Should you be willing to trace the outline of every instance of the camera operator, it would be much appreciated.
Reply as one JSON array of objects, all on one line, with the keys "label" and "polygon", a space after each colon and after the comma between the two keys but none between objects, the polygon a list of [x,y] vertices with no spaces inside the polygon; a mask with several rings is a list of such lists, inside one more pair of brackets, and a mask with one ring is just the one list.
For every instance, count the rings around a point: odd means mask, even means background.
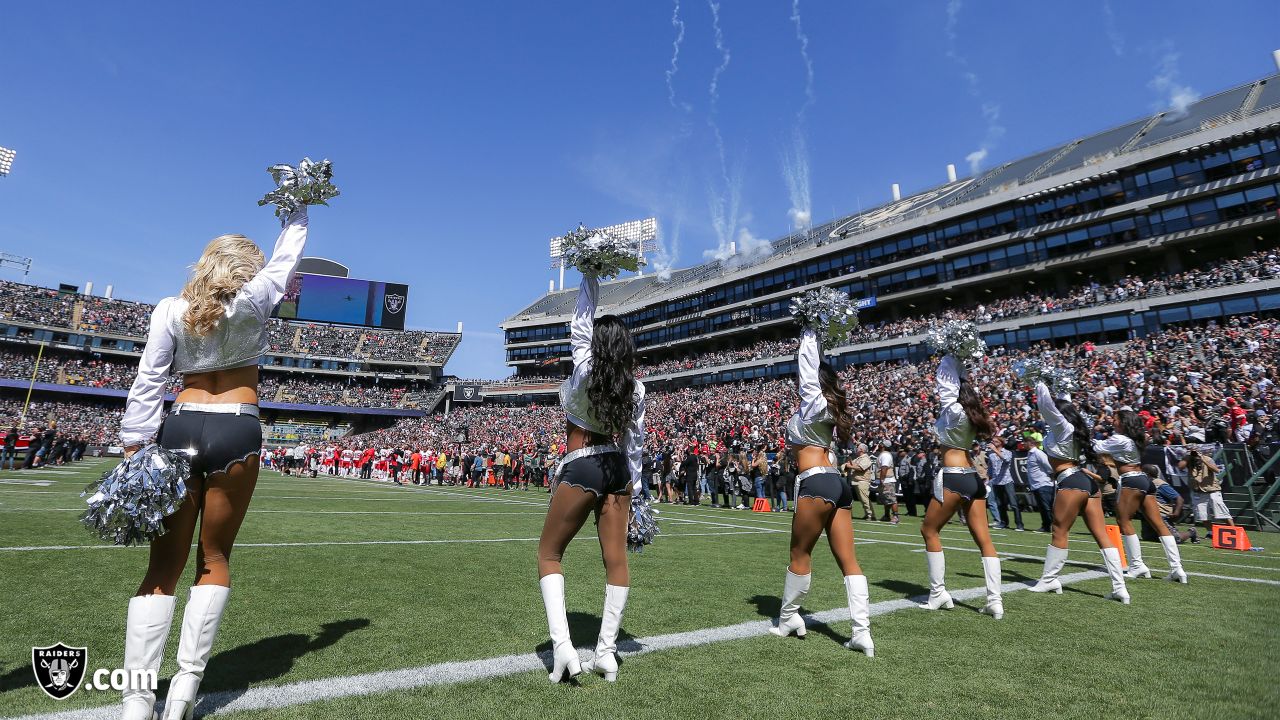
[{"label": "camera operator", "polygon": [[[1218,475],[1220,468],[1213,463],[1212,459],[1197,446],[1192,445],[1182,464],[1187,469],[1188,481],[1192,491],[1192,505],[1196,522],[1202,524],[1206,531],[1211,532],[1211,525],[1215,522],[1234,526],[1235,524],[1222,497],[1220,481]],[[1212,520],[1208,517],[1212,511]],[[1192,441],[1196,438],[1189,436]]]}]

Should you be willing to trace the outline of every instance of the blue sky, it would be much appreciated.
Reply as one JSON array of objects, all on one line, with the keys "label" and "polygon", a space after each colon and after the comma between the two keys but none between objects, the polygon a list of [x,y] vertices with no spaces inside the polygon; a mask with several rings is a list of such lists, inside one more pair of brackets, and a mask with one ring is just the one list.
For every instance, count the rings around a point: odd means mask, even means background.
[{"label": "blue sky", "polygon": [[465,321],[467,338],[446,370],[469,378],[506,376],[497,324],[547,288],[547,240],[582,221],[597,226],[657,214],[670,260],[677,268],[698,262],[727,240],[778,237],[807,205],[814,222],[886,201],[894,181],[909,193],[944,181],[946,163],[980,169],[1162,108],[1276,72],[1269,53],[1280,44],[1273,2],[828,2],[800,1],[799,36],[791,2],[721,2],[717,18],[706,0],[674,2],[646,2],[90,3],[8,3],[0,12],[7,42],[0,64],[0,145],[18,150],[12,176],[0,180],[0,250],[34,258],[31,283],[114,284],[116,297],[150,302],[175,293],[206,240],[224,232],[243,232],[269,248],[279,225],[255,200],[271,186],[265,166],[307,156],[332,158],[343,196],[312,214],[310,253],[344,261],[354,276],[410,283],[409,327],[445,329]]}]

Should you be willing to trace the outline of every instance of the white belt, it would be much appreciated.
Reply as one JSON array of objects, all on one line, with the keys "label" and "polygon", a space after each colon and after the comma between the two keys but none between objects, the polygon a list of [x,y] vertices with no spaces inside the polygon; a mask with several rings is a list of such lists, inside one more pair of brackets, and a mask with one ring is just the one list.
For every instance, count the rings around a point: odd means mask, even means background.
[{"label": "white belt", "polygon": [[1146,473],[1141,471],[1129,471],[1119,475],[1120,479],[1131,477],[1141,476],[1146,477]]},{"label": "white belt", "polygon": [[802,481],[810,477],[821,474],[832,473],[840,476],[840,474],[837,468],[830,466],[817,466],[802,472],[797,475],[794,485],[793,499],[799,498],[799,489]]},{"label": "white belt", "polygon": [[1062,470],[1055,475],[1055,483],[1060,482],[1066,477],[1078,472],[1083,473],[1083,470],[1078,466],[1072,466]]},{"label": "white belt", "polygon": [[173,404],[171,414],[179,414],[183,412],[194,412],[218,414],[249,415],[259,417],[259,409],[257,405],[248,403],[203,403],[178,402]]},{"label": "white belt", "polygon": [[975,468],[971,467],[951,466],[946,466],[940,470],[945,474],[952,474],[975,473],[977,472]]},{"label": "white belt", "polygon": [[557,464],[554,471],[552,483],[552,490],[558,484],[563,468],[573,461],[582,458],[605,454],[621,452],[617,445],[595,445],[581,448],[577,450],[567,453]]}]

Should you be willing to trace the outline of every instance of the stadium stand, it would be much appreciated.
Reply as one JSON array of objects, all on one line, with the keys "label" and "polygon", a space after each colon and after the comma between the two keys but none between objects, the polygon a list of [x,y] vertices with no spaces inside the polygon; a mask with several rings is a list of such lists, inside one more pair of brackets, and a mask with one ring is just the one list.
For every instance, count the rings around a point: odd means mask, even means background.
[{"label": "stadium stand", "polygon": [[[664,282],[651,275],[603,283],[600,311],[619,314],[631,327],[647,367],[671,367],[714,352],[737,353],[759,341],[782,341],[790,334],[789,299],[805,289],[829,284],[865,302],[857,348],[840,348],[837,364],[904,358],[914,352],[903,344],[887,348],[881,341],[910,337],[938,317],[990,318],[987,342],[1021,348],[1046,338],[1059,345],[1097,335],[1111,341],[1149,334],[1191,315],[1200,319],[1271,310],[1275,301],[1274,261],[1265,259],[1276,247],[1280,162],[1280,74],[1216,93],[1191,105],[1183,116],[1163,112],[1062,144],[888,204],[775,240],[771,256],[744,261],[734,258],[675,271]],[[576,292],[550,292],[504,322],[508,363],[520,374],[564,373],[568,360],[567,323]],[[1208,267],[1227,268],[1207,280],[1201,271]],[[1259,267],[1236,273],[1251,261]]]}]

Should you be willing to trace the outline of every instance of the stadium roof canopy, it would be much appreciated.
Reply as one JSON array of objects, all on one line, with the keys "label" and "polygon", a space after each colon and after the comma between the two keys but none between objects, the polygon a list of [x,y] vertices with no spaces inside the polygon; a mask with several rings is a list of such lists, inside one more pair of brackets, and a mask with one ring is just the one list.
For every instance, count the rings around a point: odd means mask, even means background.
[{"label": "stadium roof canopy", "polygon": [[[1171,111],[1157,113],[996,166],[976,176],[960,179],[857,214],[845,216],[808,230],[787,235],[771,242],[771,252],[712,261],[672,272],[664,281],[653,275],[635,276],[601,284],[600,307],[639,307],[659,299],[672,299],[697,290],[705,281],[749,275],[752,268],[796,252],[821,245],[856,245],[858,235],[974,201],[1059,174],[1139,153],[1161,143],[1237,121],[1261,112],[1280,108],[1280,73],[1220,92],[1192,104],[1181,114]],[[507,319],[506,323],[531,321],[565,315],[572,311],[577,290],[552,291]]]}]

